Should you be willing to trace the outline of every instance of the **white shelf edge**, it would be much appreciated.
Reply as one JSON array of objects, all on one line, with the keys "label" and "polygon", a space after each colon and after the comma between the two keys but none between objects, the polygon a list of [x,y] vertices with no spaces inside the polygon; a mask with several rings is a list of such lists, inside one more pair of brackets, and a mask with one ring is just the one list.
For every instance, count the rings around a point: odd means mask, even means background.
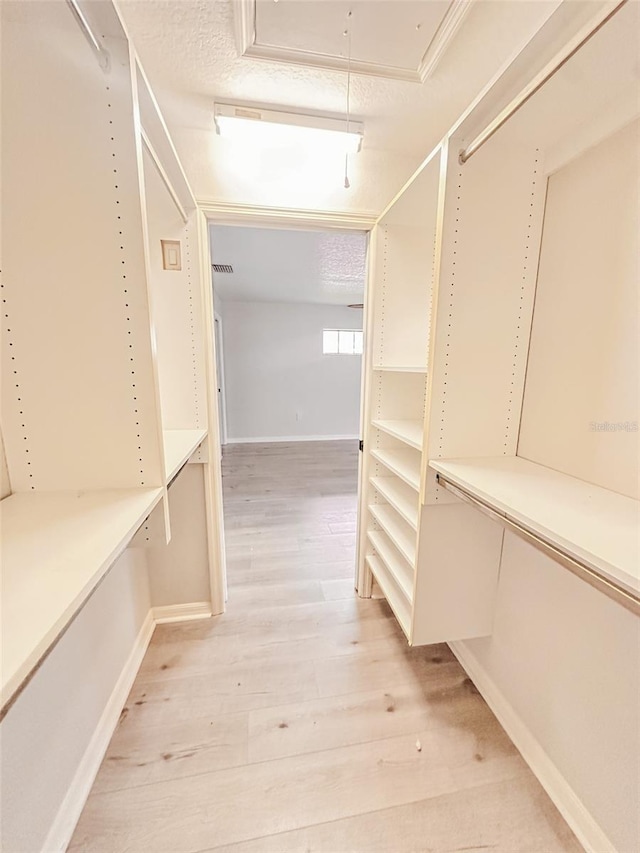
[{"label": "white shelf edge", "polygon": [[[1,717],[6,713],[102,580],[131,541],[135,533],[161,499],[164,492],[163,488],[81,492],[29,492],[10,495],[1,502],[3,537],[3,585]],[[66,556],[56,539],[56,522],[70,540],[70,553]],[[109,514],[111,500],[114,508],[113,528],[107,536],[105,521]],[[40,575],[54,585],[50,594],[42,588],[37,569],[43,564]],[[12,652],[7,636],[18,637],[19,649]],[[13,576],[22,588],[16,596],[10,593]],[[61,581],[65,576],[69,587],[66,595],[60,596]],[[88,528],[93,520],[101,533],[95,537]],[[31,628],[39,615],[42,623],[36,631]],[[39,542],[35,529],[46,532]],[[38,590],[38,603],[34,603],[34,590]],[[53,607],[56,592],[61,600]],[[12,540],[12,528],[16,531],[14,544]],[[26,559],[24,567],[20,565],[21,558]],[[22,629],[12,625],[17,620]],[[76,504],[80,511],[74,516]]]},{"label": "white shelf edge", "polygon": [[370,480],[371,485],[378,491],[380,495],[386,499],[391,507],[409,524],[416,533],[418,528],[418,510],[417,501],[415,506],[409,507],[402,505],[409,502],[402,497],[399,498],[395,493],[392,482],[391,484],[384,481],[393,479],[389,477],[385,478],[384,477],[372,476]]},{"label": "white shelf edge", "polygon": [[165,473],[166,483],[170,482],[180,469],[188,460],[207,435],[207,429],[196,429],[194,430],[163,430],[163,443],[166,475]]},{"label": "white shelf edge", "polygon": [[[394,565],[394,558],[390,552],[389,547],[381,537],[382,531],[368,530],[367,537],[370,543],[375,549],[404,596],[410,608],[413,604],[413,578],[405,577],[407,572]],[[407,566],[408,571],[412,572],[411,568]]]},{"label": "white shelf edge", "polygon": [[[409,486],[419,493],[420,489],[420,471],[419,467],[415,472],[415,477],[410,476],[407,471],[408,467],[400,464],[393,458],[396,452],[383,448],[373,449],[370,452],[372,457]],[[391,454],[391,459],[388,455]]]},{"label": "white shelf edge", "polygon": [[373,371],[386,372],[407,373],[422,374],[426,374],[429,369],[425,366],[412,366],[408,365],[404,366],[398,365],[399,366],[373,365]]},{"label": "white shelf edge", "polygon": [[[630,553],[635,549],[635,555],[628,556],[624,567],[602,555],[601,549],[574,541],[577,537],[569,538],[562,533],[559,518],[565,516],[565,534],[575,523],[576,515],[567,496],[567,489],[580,496],[584,506],[590,501],[591,523],[582,522],[578,525],[593,540],[595,530],[601,526],[605,507],[616,517],[616,524],[600,538],[609,549],[621,543],[620,517],[622,512],[629,522],[638,524],[639,503],[635,500],[516,456],[475,459],[430,459],[429,466],[505,519],[546,542],[578,563],[582,563],[608,583],[621,586],[627,593],[637,598],[640,591],[640,581],[637,576],[638,529],[630,536],[626,547]],[[507,501],[508,490],[514,486],[506,478],[521,477],[524,499],[518,508]],[[529,509],[542,485],[545,494],[538,504],[543,510],[538,514]],[[495,472],[488,472],[499,485],[493,489],[487,482],[487,470],[495,465]],[[564,497],[556,501],[555,509],[549,496],[561,489]],[[477,466],[477,471],[468,471]]]},{"label": "white shelf edge", "polygon": [[415,570],[416,556],[416,543],[415,538],[412,547],[401,541],[403,536],[393,529],[392,523],[386,518],[384,510],[391,508],[384,505],[378,504],[370,504],[368,508],[372,516],[382,528],[388,537],[412,569]]},{"label": "white shelf edge", "polygon": [[388,570],[383,561],[374,555],[369,555],[364,559],[381,589],[399,624],[407,638],[411,643],[410,632],[411,614],[406,603],[399,598],[392,587],[386,576]]},{"label": "white shelf edge", "polygon": [[[413,448],[422,451],[422,422],[417,420],[376,419],[371,421],[372,426],[382,431]],[[419,434],[419,438],[415,437],[415,433]]]}]

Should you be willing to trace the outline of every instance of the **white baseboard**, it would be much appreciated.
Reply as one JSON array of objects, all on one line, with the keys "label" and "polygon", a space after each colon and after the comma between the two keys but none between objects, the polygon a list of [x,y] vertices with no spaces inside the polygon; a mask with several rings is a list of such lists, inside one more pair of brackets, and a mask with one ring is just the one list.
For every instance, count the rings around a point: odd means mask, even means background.
[{"label": "white baseboard", "polygon": [[481,694],[551,799],[588,853],[617,853],[615,848],[560,771],[481,665],[465,646],[463,641],[449,642],[450,648]]},{"label": "white baseboard", "polygon": [[248,438],[238,438],[228,437],[225,444],[266,443],[280,443],[303,442],[331,441],[346,440],[359,440],[359,435],[309,435],[299,436],[254,437]]},{"label": "white baseboard", "polygon": [[63,853],[68,846],[112,736],[120,717],[121,712],[139,669],[151,638],[155,625],[152,611],[150,610],[140,630],[133,647],[107,703],[92,737],[49,832],[43,850],[47,853]]},{"label": "white baseboard", "polygon": [[193,602],[191,603],[165,606],[161,606],[152,608],[153,618],[156,624],[166,623],[208,618],[212,616],[212,609],[211,602]]}]

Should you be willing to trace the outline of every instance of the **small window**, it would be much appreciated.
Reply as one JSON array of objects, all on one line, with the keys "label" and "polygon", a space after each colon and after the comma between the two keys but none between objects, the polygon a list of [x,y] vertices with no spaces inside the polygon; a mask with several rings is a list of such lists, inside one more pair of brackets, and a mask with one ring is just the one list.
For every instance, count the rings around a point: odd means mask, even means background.
[{"label": "small window", "polygon": [[361,355],[363,351],[363,334],[362,330],[349,330],[325,329],[323,332],[323,354]]}]

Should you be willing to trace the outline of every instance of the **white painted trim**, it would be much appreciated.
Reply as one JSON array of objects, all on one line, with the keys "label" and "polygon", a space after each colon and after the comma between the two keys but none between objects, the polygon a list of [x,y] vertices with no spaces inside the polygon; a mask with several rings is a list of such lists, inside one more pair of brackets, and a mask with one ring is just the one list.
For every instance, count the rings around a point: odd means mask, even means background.
[{"label": "white painted trim", "polygon": [[205,601],[201,602],[194,602],[174,605],[160,606],[152,608],[153,618],[156,624],[161,624],[208,618],[212,616],[212,607],[211,602]]},{"label": "white painted trim", "polygon": [[[216,387],[216,395],[220,393],[220,406],[222,417],[219,425],[220,443],[223,447],[227,442],[228,438],[225,375],[224,359],[223,320],[222,316],[214,310],[214,321],[213,332],[216,345],[216,377],[220,391],[218,392]],[[215,334],[216,324],[219,330],[219,341]]]},{"label": "white painted trim", "polygon": [[352,435],[326,435],[282,436],[258,437],[234,438],[228,438],[227,444],[275,443],[306,442],[331,441],[348,440],[359,440],[357,433]]},{"label": "white painted trim", "polygon": [[377,214],[364,212],[347,213],[335,211],[260,206],[222,202],[212,199],[198,198],[198,206],[210,221],[230,223],[239,223],[247,225],[258,223],[263,226],[279,228],[288,227],[305,229],[311,228],[368,231],[372,229],[377,219]]},{"label": "white painted trim", "polygon": [[477,660],[469,651],[463,641],[449,642],[450,648],[489,706],[553,802],[588,853],[616,853],[616,849],[604,833],[571,786],[497,686]]},{"label": "white painted trim", "polygon": [[418,68],[419,82],[423,83],[430,77],[471,8],[473,0],[452,0],[450,5],[432,40],[427,49]]},{"label": "white painted trim", "polygon": [[155,628],[153,614],[150,609],[135,641],[133,647],[106,705],[87,748],[51,827],[43,847],[43,853],[63,853],[70,842],[74,831],[120,717],[121,712],[138,672]]},{"label": "white painted trim", "polygon": [[346,72],[349,66],[352,73],[388,79],[420,83],[424,83],[432,73],[445,52],[468,12],[474,0],[452,0],[448,9],[424,55],[417,68],[410,69],[353,59],[349,62],[345,57],[271,45],[256,44],[256,0],[234,0],[234,26],[238,56],[315,68]]}]

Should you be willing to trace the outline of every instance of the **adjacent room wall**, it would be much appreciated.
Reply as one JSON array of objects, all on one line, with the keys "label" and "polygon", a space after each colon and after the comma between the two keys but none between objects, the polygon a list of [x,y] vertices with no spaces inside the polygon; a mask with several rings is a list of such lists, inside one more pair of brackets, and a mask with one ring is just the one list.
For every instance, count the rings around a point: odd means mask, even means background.
[{"label": "adjacent room wall", "polygon": [[359,429],[361,356],[322,356],[322,328],[362,328],[362,311],[341,306],[326,305],[258,302],[249,303],[225,301],[223,332],[228,442],[346,437],[357,437]]}]

